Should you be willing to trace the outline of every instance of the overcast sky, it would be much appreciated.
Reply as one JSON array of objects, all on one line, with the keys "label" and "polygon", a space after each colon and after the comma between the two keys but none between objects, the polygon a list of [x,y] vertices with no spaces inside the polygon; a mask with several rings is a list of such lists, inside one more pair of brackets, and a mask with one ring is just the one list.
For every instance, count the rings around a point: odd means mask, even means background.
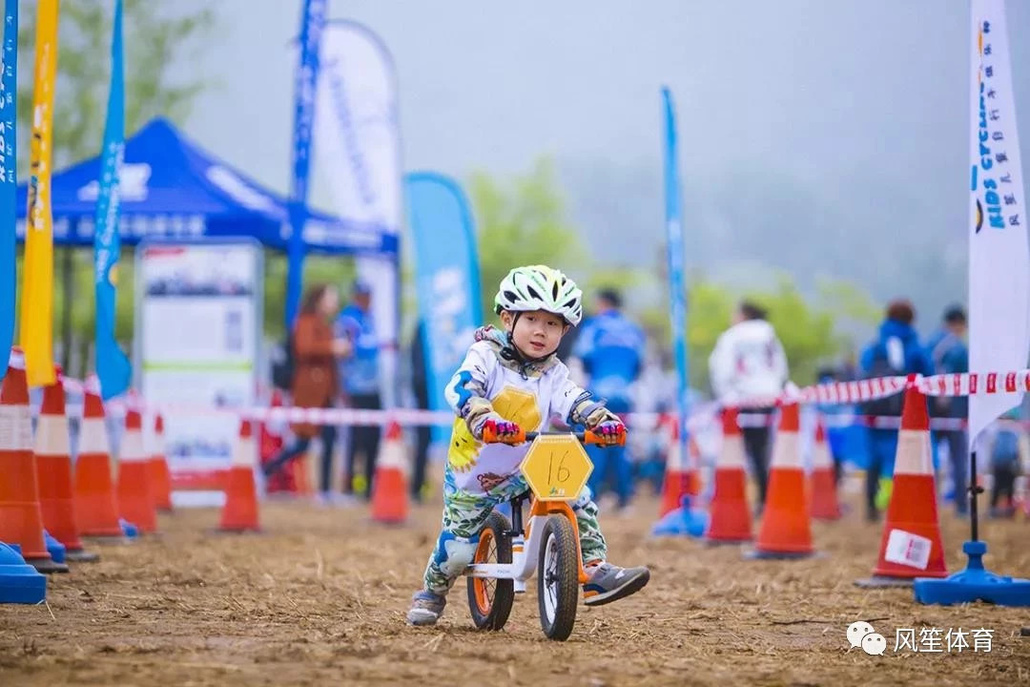
[{"label": "overcast sky", "polygon": [[[892,250],[911,254],[930,240],[951,246],[951,261],[964,271],[968,172],[969,3],[962,0],[752,0],[530,1],[513,3],[329,0],[331,17],[355,19],[379,34],[393,52],[398,72],[405,169],[431,168],[464,180],[476,168],[501,176],[525,172],[539,155],[550,154],[559,165],[572,217],[585,233],[612,238],[632,222],[639,241],[602,259],[650,260],[662,236],[660,86],[668,83],[678,102],[688,237],[695,261],[742,261],[768,258],[768,246],[733,240],[756,216],[739,213],[740,206],[804,218],[798,231],[769,241],[803,243],[809,252],[830,254],[828,271],[856,272],[846,263],[871,244],[858,237],[867,227]],[[282,192],[288,187],[294,54],[288,43],[299,27],[300,0],[218,0],[219,40],[202,55],[203,70],[220,84],[202,95],[185,129],[197,141]],[[1007,2],[1024,161],[1030,159],[1030,2]],[[314,201],[327,202],[324,185],[317,185]],[[187,0],[183,9],[209,4],[204,0]],[[781,260],[782,266],[798,271],[798,263]]]}]

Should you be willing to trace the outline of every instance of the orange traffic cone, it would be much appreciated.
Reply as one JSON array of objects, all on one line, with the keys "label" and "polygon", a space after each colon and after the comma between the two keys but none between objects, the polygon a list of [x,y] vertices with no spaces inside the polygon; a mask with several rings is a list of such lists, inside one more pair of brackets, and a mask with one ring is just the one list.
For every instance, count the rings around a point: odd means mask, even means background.
[{"label": "orange traffic cone", "polygon": [[53,560],[45,545],[32,436],[31,415],[24,357],[21,348],[15,347],[11,350],[8,366],[0,390],[0,541],[21,546],[22,558],[41,572],[68,572],[68,566]]},{"label": "orange traffic cone", "polygon": [[155,419],[153,449],[148,460],[151,484],[156,508],[163,512],[171,512],[173,509],[171,497],[171,476],[165,453],[164,422],[161,414],[157,414]]},{"label": "orange traffic cone", "polygon": [[772,558],[805,558],[814,554],[806,493],[805,474],[801,459],[798,435],[799,429],[799,408],[797,403],[782,405],[778,431],[775,436],[769,477],[767,498],[754,551],[748,554],[749,558],[767,559]]},{"label": "orange traffic cone", "polygon": [[88,537],[123,538],[123,531],[119,522],[117,501],[111,465],[110,452],[103,406],[95,378],[87,382],[84,391],[83,416],[80,425],[77,457],[74,468],[74,480],[76,519],[81,535]]},{"label": "orange traffic cone", "polygon": [[913,384],[906,389],[893,476],[893,485],[880,547],[879,557],[871,578],[856,581],[856,585],[864,587],[887,586],[910,586],[916,577],[929,577],[942,578],[947,576],[939,524],[935,483],[932,463],[928,413],[926,398]]},{"label": "orange traffic cone", "polygon": [[737,543],[752,540],[751,516],[746,495],[747,479],[745,465],[745,452],[742,435],[738,422],[738,409],[727,408],[722,411],[723,431],[722,445],[717,460],[714,477],[714,487],[709,513],[710,519],[706,540],[712,543]]},{"label": "orange traffic cone", "polygon": [[383,445],[378,458],[374,481],[371,508],[372,519],[378,522],[389,523],[401,523],[408,517],[408,494],[407,481],[408,459],[400,425],[395,422],[390,424],[385,435]]},{"label": "orange traffic cone", "polygon": [[36,430],[35,457],[39,487],[40,506],[45,529],[66,548],[66,559],[71,561],[92,562],[99,560],[99,554],[86,552],[79,538],[79,531],[76,522],[68,420],[66,414],[66,404],[63,374],[60,366],[55,366],[55,383],[44,387],[41,407]]},{"label": "orange traffic cone", "polygon": [[233,455],[232,464],[225,476],[225,494],[226,498],[219,527],[220,531],[242,532],[247,531],[260,531],[257,496],[254,470],[257,449],[252,433],[251,421],[243,420],[240,425],[239,436]]},{"label": "orange traffic cone", "polygon": [[698,476],[695,467],[698,463],[699,451],[693,437],[688,437],[689,460],[685,466],[680,452],[678,420],[674,418],[668,431],[669,447],[663,484],[662,501],[659,516],[663,517],[670,512],[681,507],[682,499],[685,495],[696,496],[700,493]]},{"label": "orange traffic cone", "polygon": [[122,439],[118,462],[118,471],[117,492],[120,516],[126,520],[135,524],[141,533],[152,533],[157,531],[157,520],[148,462],[144,449],[141,414],[136,408],[129,408],[125,418],[125,431]]},{"label": "orange traffic cone", "polygon": [[817,422],[813,452],[813,464],[809,482],[811,501],[811,515],[813,519],[834,520],[841,518],[842,513],[838,500],[834,466],[827,443],[822,420],[820,418]]}]

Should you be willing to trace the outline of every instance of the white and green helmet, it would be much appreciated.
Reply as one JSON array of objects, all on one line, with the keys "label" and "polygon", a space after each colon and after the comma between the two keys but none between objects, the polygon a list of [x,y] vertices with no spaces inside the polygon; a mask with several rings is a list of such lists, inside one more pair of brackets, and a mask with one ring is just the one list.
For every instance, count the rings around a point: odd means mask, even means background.
[{"label": "white and green helmet", "polygon": [[582,317],[582,292],[573,281],[560,271],[543,265],[514,267],[501,282],[495,301],[495,310],[498,314],[503,310],[518,312],[541,310],[562,316],[572,327],[578,325]]}]

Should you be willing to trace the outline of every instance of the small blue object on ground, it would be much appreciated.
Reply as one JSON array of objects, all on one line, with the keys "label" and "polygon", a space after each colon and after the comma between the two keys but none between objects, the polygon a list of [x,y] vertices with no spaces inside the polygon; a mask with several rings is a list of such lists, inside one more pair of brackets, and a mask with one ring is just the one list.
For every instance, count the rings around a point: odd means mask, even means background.
[{"label": "small blue object on ground", "polygon": [[709,520],[708,513],[702,510],[691,510],[691,498],[688,494],[682,498],[680,508],[671,511],[652,526],[652,535],[659,536],[670,536],[685,535],[698,538],[702,537],[708,528]]},{"label": "small blue object on ground", "polygon": [[62,564],[66,563],[66,547],[53,537],[44,529],[43,531],[45,544],[48,552],[55,563]]},{"label": "small blue object on ground", "polygon": [[133,524],[123,519],[119,519],[119,524],[122,530],[124,536],[130,539],[136,539],[139,535],[138,528]]}]

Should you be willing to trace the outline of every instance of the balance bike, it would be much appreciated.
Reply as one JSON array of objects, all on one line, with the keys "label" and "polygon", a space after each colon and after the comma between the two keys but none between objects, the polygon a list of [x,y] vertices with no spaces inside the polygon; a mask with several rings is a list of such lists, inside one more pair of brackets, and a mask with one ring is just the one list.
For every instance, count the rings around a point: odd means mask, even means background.
[{"label": "balance bike", "polygon": [[[484,524],[472,563],[466,569],[469,606],[474,624],[478,629],[500,630],[508,620],[516,594],[525,593],[527,581],[539,570],[537,585],[540,620],[544,634],[551,640],[564,641],[570,636],[575,622],[580,586],[588,580],[582,561],[577,520],[570,505],[579,495],[592,469],[592,464],[581,444],[606,445],[598,435],[588,431],[583,433],[561,432],[524,432],[502,442],[510,444],[533,442],[519,468],[531,488],[510,500],[512,521],[499,512],[491,513]],[[522,506],[525,500],[530,500],[529,520],[524,529]],[[488,430],[484,436],[484,443],[503,443]]]}]

